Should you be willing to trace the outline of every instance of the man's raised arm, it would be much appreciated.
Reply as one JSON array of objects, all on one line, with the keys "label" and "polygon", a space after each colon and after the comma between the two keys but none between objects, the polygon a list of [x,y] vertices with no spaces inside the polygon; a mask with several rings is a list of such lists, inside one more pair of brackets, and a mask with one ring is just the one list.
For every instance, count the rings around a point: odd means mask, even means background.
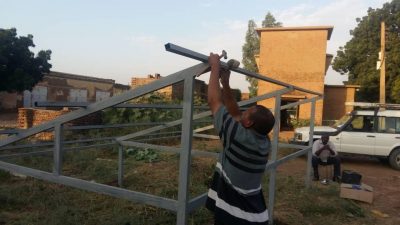
[{"label": "man's raised arm", "polygon": [[226,69],[227,70],[223,69],[220,74],[221,83],[223,87],[222,96],[223,102],[229,113],[236,121],[240,121],[242,113],[241,112],[235,98],[234,97],[232,93],[232,91],[229,84],[230,74],[230,70]]},{"label": "man's raised arm", "polygon": [[211,111],[214,116],[217,111],[222,104],[221,92],[219,82],[220,62],[220,58],[218,54],[216,54],[210,53],[210,55],[208,61],[211,67],[211,71],[210,76],[208,88],[208,103]]}]

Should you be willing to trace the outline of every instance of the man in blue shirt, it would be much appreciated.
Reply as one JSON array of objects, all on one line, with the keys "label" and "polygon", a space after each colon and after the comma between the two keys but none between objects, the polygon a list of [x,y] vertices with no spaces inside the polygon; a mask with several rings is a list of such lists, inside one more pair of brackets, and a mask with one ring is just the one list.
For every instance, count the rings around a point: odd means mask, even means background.
[{"label": "man in blue shirt", "polygon": [[[243,112],[240,111],[236,101],[233,96],[229,83],[230,71],[221,69],[220,64],[220,57],[216,54],[211,53],[209,57],[209,63],[211,67],[211,71],[208,89],[208,103],[214,118],[214,126],[218,133],[223,145],[223,150],[219,157],[214,174],[212,183],[208,193],[208,198],[206,203],[206,207],[215,213],[215,224],[243,225],[256,224],[268,225],[268,213],[262,191],[261,184],[268,158],[268,154],[270,150],[270,141],[267,135],[274,126],[275,120],[273,115],[270,110],[260,105],[253,106]],[[221,89],[219,83],[221,82],[223,88]]]}]

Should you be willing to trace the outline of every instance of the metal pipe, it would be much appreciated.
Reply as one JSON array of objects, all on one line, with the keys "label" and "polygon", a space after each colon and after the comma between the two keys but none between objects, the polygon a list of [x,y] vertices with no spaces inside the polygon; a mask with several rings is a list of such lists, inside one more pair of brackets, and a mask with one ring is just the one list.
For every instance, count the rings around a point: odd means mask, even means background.
[{"label": "metal pipe", "polygon": [[[224,68],[228,68],[235,72],[265,81],[273,83],[281,86],[288,87],[293,87],[293,89],[307,93],[313,94],[315,95],[322,96],[322,94],[317,92],[311,91],[308,90],[300,87],[291,85],[287,83],[282,82],[250,71],[240,68],[229,68],[227,63],[223,62],[221,62],[221,64]],[[202,61],[200,62],[208,63],[208,56],[182,47],[171,43],[166,43],[165,46],[166,51],[172,52],[177,54],[197,60]]]},{"label": "metal pipe", "polygon": [[[279,137],[280,123],[281,100],[281,95],[277,95],[275,98],[275,109],[274,114],[275,120],[275,124],[273,128],[273,139],[271,144],[272,148],[271,149],[272,151],[270,155],[270,160],[273,164],[277,159],[277,154]],[[268,204],[268,208],[269,224],[273,224],[273,214],[274,210],[275,194],[276,172],[276,168],[274,168],[268,173],[270,174],[269,179],[269,187]]]},{"label": "metal pipe", "polygon": [[310,147],[307,156],[307,164],[306,173],[305,184],[307,188],[309,188],[311,183],[311,172],[312,154],[313,139],[314,133],[314,129],[315,115],[316,101],[314,100],[311,105],[310,125],[310,126],[309,146]]},{"label": "metal pipe", "polygon": [[[153,109],[182,109],[183,107],[182,105],[172,104],[131,104],[123,103],[110,107],[113,108],[126,108]],[[72,107],[85,108],[89,105],[93,103],[89,102],[53,102],[43,101],[41,102],[35,102],[35,107]],[[194,106],[195,109],[209,109],[209,107],[207,106]]]}]

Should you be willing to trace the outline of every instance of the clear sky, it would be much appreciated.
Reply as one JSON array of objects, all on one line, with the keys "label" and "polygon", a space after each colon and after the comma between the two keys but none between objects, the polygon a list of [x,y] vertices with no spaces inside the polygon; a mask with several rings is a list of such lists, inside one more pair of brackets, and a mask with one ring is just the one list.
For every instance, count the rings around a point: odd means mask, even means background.
[{"label": "clear sky", "polygon": [[[52,53],[51,65],[54,71],[112,79],[121,84],[129,84],[132,76],[144,77],[148,74],[160,73],[163,77],[198,63],[199,62],[165,51],[164,44],[172,43],[207,55],[211,52],[219,52],[226,49],[229,58],[242,59],[242,49],[249,19],[253,19],[259,27],[267,12],[271,12],[277,20],[285,26],[335,26],[326,52],[335,55],[339,46],[343,46],[350,38],[349,31],[356,26],[355,18],[367,15],[367,8],[380,8],[388,0],[273,0],[170,0],[166,1],[142,0],[117,0],[111,1],[89,0],[0,0],[0,28],[16,28],[19,35],[33,34],[35,46],[34,51],[51,49]],[[244,92],[248,92],[248,84],[241,75],[232,74],[232,87],[239,88]],[[330,69],[326,78],[326,84],[341,84],[347,77],[338,74]]]}]

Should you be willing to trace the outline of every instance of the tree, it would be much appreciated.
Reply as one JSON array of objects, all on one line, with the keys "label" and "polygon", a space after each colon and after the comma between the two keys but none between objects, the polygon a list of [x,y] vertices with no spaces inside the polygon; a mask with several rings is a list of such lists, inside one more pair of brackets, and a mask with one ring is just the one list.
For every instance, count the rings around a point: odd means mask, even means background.
[{"label": "tree", "polygon": [[393,101],[394,102],[399,103],[400,101],[400,94],[399,96],[400,90],[400,77],[398,76],[394,82],[393,87],[391,91],[390,95]]},{"label": "tree", "polygon": [[[250,71],[254,72],[258,72],[258,70],[254,56],[259,53],[259,38],[257,34],[256,29],[257,28],[256,23],[252,20],[250,20],[248,24],[248,28],[245,39],[245,43],[242,48],[242,58],[243,56],[242,62],[244,66],[244,68]],[[251,78],[253,77],[246,77],[246,79],[250,84],[249,88],[250,96],[251,97],[258,95],[257,94],[257,79]]]},{"label": "tree", "polygon": [[[243,57],[242,61],[244,68],[250,71],[258,73],[258,68],[255,59],[255,55],[259,54],[260,48],[260,41],[258,35],[256,31],[257,27],[256,23],[252,19],[248,23],[248,29],[246,33],[245,43],[242,48],[242,57]],[[273,15],[269,11],[262,22],[262,28],[271,27],[278,27],[282,26],[282,23],[276,21]],[[246,77],[246,80],[250,83],[249,90],[251,98],[257,95],[258,87],[258,80],[254,78],[250,77]]]},{"label": "tree", "polygon": [[281,27],[282,25],[282,23],[281,22],[277,22],[273,15],[272,15],[269,11],[262,22],[262,26],[263,28],[272,27]]},{"label": "tree", "polygon": [[356,19],[357,23],[357,27],[350,31],[352,38],[346,43],[344,47],[340,47],[334,60],[332,65],[334,70],[343,74],[348,74],[350,84],[355,84],[362,85],[357,97],[359,101],[377,102],[379,98],[379,89],[380,71],[376,69],[376,64],[380,50],[380,23],[384,20],[386,27],[386,49],[385,53],[386,57],[386,102],[400,103],[399,92],[394,90],[400,89],[400,56],[400,0],[394,0],[389,3],[385,3],[381,9],[375,9],[369,8],[365,17]]},{"label": "tree", "polygon": [[47,63],[50,60],[51,50],[39,51],[36,57],[33,52],[30,51],[29,47],[35,47],[32,35],[17,37],[17,32],[15,28],[7,29],[0,29],[0,91],[17,92],[27,90],[31,90],[33,86],[39,82],[45,74],[50,72],[51,64]]}]

